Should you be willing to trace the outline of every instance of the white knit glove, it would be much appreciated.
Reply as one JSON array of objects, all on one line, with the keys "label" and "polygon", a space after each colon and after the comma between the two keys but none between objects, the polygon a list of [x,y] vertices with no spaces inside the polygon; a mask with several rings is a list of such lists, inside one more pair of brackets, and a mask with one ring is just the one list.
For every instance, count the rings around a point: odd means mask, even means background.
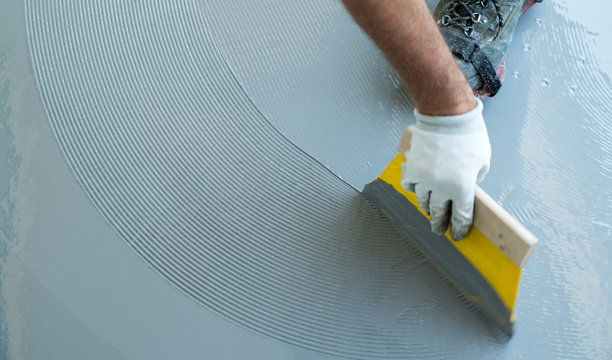
[{"label": "white knit glove", "polygon": [[450,236],[456,241],[466,236],[472,223],[475,184],[483,179],[489,169],[491,148],[482,113],[483,106],[481,101],[476,98],[477,104],[475,109],[463,114],[452,116],[429,116],[421,114],[415,109],[416,127],[411,139],[411,147],[405,154],[406,162],[402,164],[402,174],[401,185],[407,190],[414,192],[421,208],[431,216],[431,228],[434,233],[445,234],[450,218],[451,224]]}]

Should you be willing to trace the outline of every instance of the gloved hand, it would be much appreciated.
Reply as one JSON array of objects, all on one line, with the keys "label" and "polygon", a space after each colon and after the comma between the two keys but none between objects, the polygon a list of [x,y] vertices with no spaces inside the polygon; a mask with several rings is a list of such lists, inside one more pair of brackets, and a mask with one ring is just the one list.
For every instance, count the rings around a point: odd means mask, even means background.
[{"label": "gloved hand", "polygon": [[450,235],[456,241],[466,236],[472,223],[475,184],[483,179],[489,169],[491,148],[482,113],[483,106],[481,101],[477,99],[477,107],[464,114],[452,116],[429,116],[421,114],[415,109],[416,127],[411,139],[411,148],[405,154],[406,161],[402,165],[402,175],[401,184],[406,190],[414,192],[421,208],[431,216],[431,228],[434,233],[445,234],[450,219],[451,225]]}]

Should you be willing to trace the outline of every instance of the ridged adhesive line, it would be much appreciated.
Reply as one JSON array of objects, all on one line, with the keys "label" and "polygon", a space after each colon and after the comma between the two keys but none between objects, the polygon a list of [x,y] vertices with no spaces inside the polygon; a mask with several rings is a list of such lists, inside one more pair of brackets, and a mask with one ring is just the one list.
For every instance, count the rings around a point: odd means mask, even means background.
[{"label": "ridged adhesive line", "polygon": [[396,145],[408,122],[414,118],[408,96],[399,77],[380,52],[352,20],[339,1],[323,0],[314,1],[296,0],[289,2],[278,0],[262,0],[255,5],[247,0],[226,1],[212,0],[205,3],[210,16],[210,31],[228,65],[253,102],[271,124],[293,143],[324,164],[349,184],[361,191],[394,158]]},{"label": "ridged adhesive line", "polygon": [[[36,78],[57,140],[81,185],[112,228],[149,264],[184,293],[232,321],[286,343],[332,355],[355,358],[446,357],[470,350],[476,340],[483,354],[496,349],[484,326],[393,231],[387,222],[352,188],[282,137],[255,108],[225,64],[208,29],[206,9],[200,1],[88,1],[62,0],[54,2],[27,0],[26,7],[29,41]],[[432,335],[445,341],[431,342]]]}]

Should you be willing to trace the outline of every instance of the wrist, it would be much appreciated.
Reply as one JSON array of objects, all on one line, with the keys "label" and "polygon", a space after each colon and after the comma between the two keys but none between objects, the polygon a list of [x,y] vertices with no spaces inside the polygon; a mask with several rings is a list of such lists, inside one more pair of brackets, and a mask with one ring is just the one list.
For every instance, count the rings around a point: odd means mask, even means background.
[{"label": "wrist", "polygon": [[464,100],[461,100],[455,103],[428,109],[427,108],[423,109],[423,113],[428,115],[437,116],[445,116],[461,114],[465,113],[476,107],[476,102],[472,94],[471,97]]},{"label": "wrist", "polygon": [[486,129],[483,117],[482,118],[483,105],[480,100],[471,96],[475,105],[462,113],[455,115],[430,115],[422,114],[416,107],[414,110],[417,128],[421,130],[433,133],[458,135],[479,132]]},{"label": "wrist", "polygon": [[462,114],[474,109],[477,105],[473,92],[465,80],[456,86],[449,86],[448,83],[442,88],[437,89],[435,93],[427,94],[426,101],[416,102],[416,106],[422,114],[437,116],[444,116]]}]

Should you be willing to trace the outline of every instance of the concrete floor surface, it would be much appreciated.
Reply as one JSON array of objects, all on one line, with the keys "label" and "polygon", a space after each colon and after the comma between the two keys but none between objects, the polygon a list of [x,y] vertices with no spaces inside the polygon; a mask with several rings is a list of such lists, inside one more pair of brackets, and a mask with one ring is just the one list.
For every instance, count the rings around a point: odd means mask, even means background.
[{"label": "concrete floor surface", "polygon": [[606,19],[612,4],[547,1],[534,7],[521,20],[507,56],[506,80],[498,96],[485,100],[485,116],[493,149],[492,169],[481,186],[540,239],[540,245],[523,272],[517,306],[516,335],[507,343],[500,342],[413,251],[402,242],[358,193],[391,159],[404,127],[414,121],[410,103],[394,71],[336,1],[139,1],[129,2],[6,0],[0,4],[0,359],[292,359],[393,358],[608,359],[612,357],[612,265],[612,24]]}]

